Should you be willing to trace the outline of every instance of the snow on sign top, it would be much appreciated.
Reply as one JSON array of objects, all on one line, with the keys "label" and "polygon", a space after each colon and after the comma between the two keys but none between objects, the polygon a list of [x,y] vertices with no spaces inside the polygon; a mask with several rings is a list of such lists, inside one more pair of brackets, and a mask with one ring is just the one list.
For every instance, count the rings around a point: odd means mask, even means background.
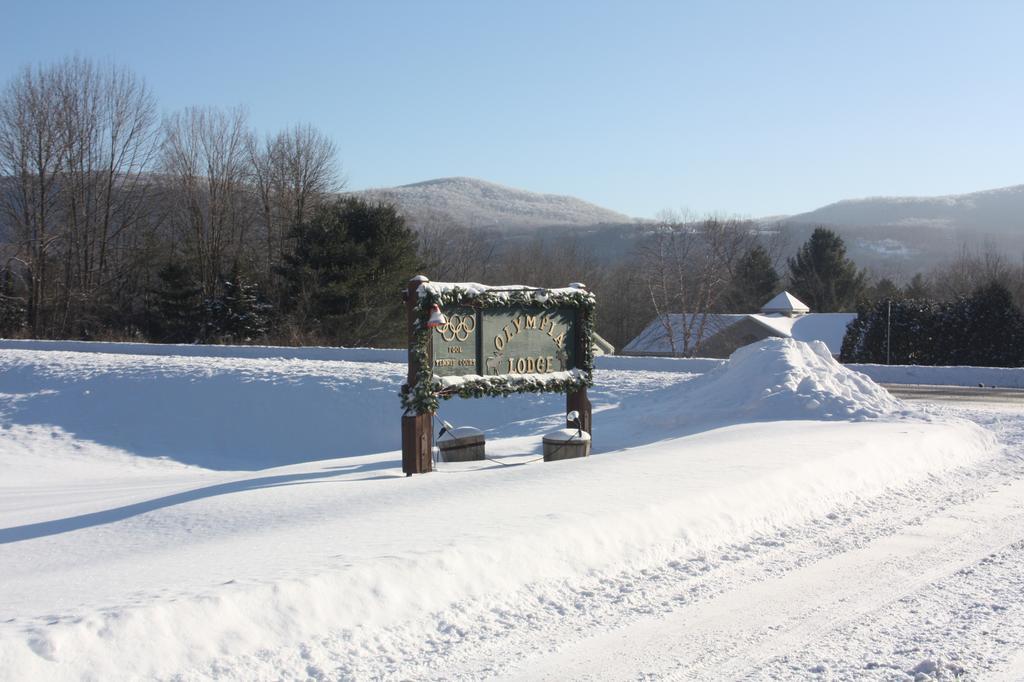
[{"label": "snow on sign top", "polygon": [[529,293],[539,302],[543,302],[553,295],[578,294],[587,290],[583,283],[573,283],[567,287],[553,288],[541,288],[518,284],[494,286],[473,282],[435,282],[425,281],[416,289],[421,299],[431,294],[436,296],[458,292],[471,297],[479,296],[485,293],[496,298],[507,298],[510,293]]},{"label": "snow on sign top", "polygon": [[781,313],[784,314],[801,314],[809,312],[809,307],[798,299],[788,292],[784,291],[774,297],[762,307],[761,312],[763,314]]}]

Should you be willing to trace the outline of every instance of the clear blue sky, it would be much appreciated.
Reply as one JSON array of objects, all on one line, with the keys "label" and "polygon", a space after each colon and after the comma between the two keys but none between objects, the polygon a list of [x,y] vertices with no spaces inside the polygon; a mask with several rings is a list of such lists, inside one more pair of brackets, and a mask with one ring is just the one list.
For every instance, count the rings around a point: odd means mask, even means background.
[{"label": "clear blue sky", "polygon": [[1020,2],[531,2],[278,2],[103,1],[6,2],[0,41],[0,78],[6,82],[21,65],[50,62],[71,54],[122,63],[146,78],[166,113],[190,105],[246,105],[255,128],[268,131],[297,122],[311,122],[335,138],[352,189],[402,184],[449,175],[473,176],[525,189],[574,195],[635,216],[649,217],[665,207],[753,216],[802,212],[842,198],[884,194],[946,194],[1024,183],[1024,3]]}]

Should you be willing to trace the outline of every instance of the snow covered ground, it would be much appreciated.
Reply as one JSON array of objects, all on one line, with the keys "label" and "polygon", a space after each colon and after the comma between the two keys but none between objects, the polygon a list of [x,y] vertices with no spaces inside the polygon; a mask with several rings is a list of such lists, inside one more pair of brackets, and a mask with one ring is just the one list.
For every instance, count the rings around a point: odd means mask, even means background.
[{"label": "snow covered ground", "polygon": [[[38,350],[83,352],[126,355],[142,355],[253,359],[325,360],[355,362],[406,362],[406,350],[400,349],[344,348],[332,347],[304,347],[178,344],[0,339],[0,350]],[[928,366],[849,364],[849,368],[866,375],[883,384],[942,385],[1024,388],[1024,368],[1004,368],[957,366]],[[595,361],[598,369],[669,371],[689,373],[705,373],[723,364],[723,360],[711,358],[677,358],[650,356],[615,356],[600,356]]]},{"label": "snow covered ground", "polygon": [[0,349],[0,679],[475,679],[497,675],[520,679],[750,678],[895,679],[1024,675],[1024,563],[1024,417],[1006,406],[908,407],[864,377],[840,367],[819,347],[774,339],[740,350],[728,364],[702,374],[622,366],[597,372],[593,457],[552,463],[539,462],[540,435],[561,425],[564,397],[532,396],[441,403],[442,418],[486,430],[491,461],[440,465],[436,474],[406,478],[400,472],[397,390],[405,365],[366,357],[330,360],[108,354]]}]

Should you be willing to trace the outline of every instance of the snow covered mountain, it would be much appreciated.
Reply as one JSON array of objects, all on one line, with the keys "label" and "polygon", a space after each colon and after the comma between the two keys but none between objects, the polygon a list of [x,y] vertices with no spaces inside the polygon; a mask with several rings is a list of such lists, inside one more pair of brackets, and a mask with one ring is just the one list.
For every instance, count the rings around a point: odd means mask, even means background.
[{"label": "snow covered mountain", "polygon": [[846,241],[850,257],[863,266],[878,267],[884,272],[907,272],[926,269],[950,260],[964,248],[1018,254],[1024,249],[1024,185],[963,194],[931,197],[873,197],[840,201],[802,214],[759,220],[763,224],[781,224],[786,227],[793,243],[798,244],[808,237],[815,226],[824,225],[836,229]]},{"label": "snow covered mountain", "polygon": [[[956,195],[929,197],[874,197],[844,200],[800,214],[759,219],[767,229],[781,223],[789,236],[788,241],[792,249],[807,239],[815,226],[826,225],[836,229],[845,239],[850,256],[864,267],[877,267],[886,272],[926,270],[955,256],[964,246],[1016,254],[1024,250],[1024,185]],[[396,203],[413,226],[460,225],[476,229],[500,230],[507,236],[521,235],[545,227],[545,234],[579,238],[594,255],[612,262],[632,250],[647,220],[634,218],[569,196],[531,192],[468,177],[447,177],[397,187],[361,190],[352,194]]]},{"label": "snow covered mountain", "polygon": [[469,177],[448,177],[390,188],[370,189],[352,193],[360,196],[384,199],[394,202],[414,224],[427,221],[432,216],[442,216],[447,220],[471,227],[513,228],[517,229],[559,226],[587,226],[634,223],[633,218],[570,196],[529,192]]},{"label": "snow covered mountain", "polygon": [[784,222],[806,224],[826,224],[844,227],[939,228],[950,230],[965,230],[996,234],[1021,234],[1024,230],[1024,185],[963,194],[931,197],[875,197],[840,201],[809,212],[787,217]]}]

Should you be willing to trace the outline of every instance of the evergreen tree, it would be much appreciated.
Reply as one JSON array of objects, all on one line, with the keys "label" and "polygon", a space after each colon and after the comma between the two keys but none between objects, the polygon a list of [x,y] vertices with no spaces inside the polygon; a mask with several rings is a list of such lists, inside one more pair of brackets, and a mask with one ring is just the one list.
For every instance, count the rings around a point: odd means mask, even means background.
[{"label": "evergreen tree", "polygon": [[745,253],[737,262],[725,301],[730,312],[756,312],[780,290],[780,278],[766,249],[760,245],[756,245]]},{"label": "evergreen tree", "polygon": [[853,309],[863,293],[865,286],[865,276],[847,256],[844,242],[835,232],[818,226],[793,258],[789,258],[790,291],[815,312],[834,312]]},{"label": "evergreen tree", "polygon": [[5,269],[0,280],[0,336],[10,336],[23,331],[27,326],[27,309],[24,298],[16,295],[10,270]]},{"label": "evergreen tree", "polygon": [[857,317],[848,327],[843,340],[840,358],[844,362],[880,363],[927,365],[942,364],[943,346],[946,338],[940,326],[942,317],[939,307],[931,301],[879,299],[871,303],[863,303],[857,307]]},{"label": "evergreen tree", "polygon": [[1011,292],[1001,283],[992,282],[977,289],[968,297],[959,300],[957,314],[949,330],[959,338],[955,345],[959,352],[950,364],[1008,367],[1024,366],[1024,316],[1014,303]]},{"label": "evergreen tree", "polygon": [[310,220],[293,227],[289,236],[291,248],[284,258],[280,272],[284,285],[284,303],[288,314],[300,332],[315,335],[335,343],[361,344],[386,340],[398,342],[405,324],[399,290],[418,269],[416,237],[393,206],[383,203],[371,203],[355,197],[348,197],[319,209]]},{"label": "evergreen tree", "polygon": [[201,295],[201,290],[187,267],[172,260],[158,271],[159,286],[154,290],[154,306],[156,315],[152,322],[151,335],[159,341],[173,343],[191,343],[197,341],[201,335],[205,315]]},{"label": "evergreen tree", "polygon": [[930,298],[931,290],[923,274],[919,272],[915,274],[907,285],[903,288],[903,297],[910,299],[926,299]]},{"label": "evergreen tree", "polygon": [[227,278],[222,279],[220,295],[206,301],[206,338],[223,342],[234,343],[249,342],[266,334],[269,326],[270,306],[264,299],[257,284],[244,277],[236,264]]},{"label": "evergreen tree", "polygon": [[864,295],[867,300],[872,301],[886,301],[897,300],[903,298],[903,294],[900,288],[889,278],[882,278],[867,288]]},{"label": "evergreen tree", "polygon": [[942,365],[965,365],[1009,367],[1024,366],[1024,315],[1014,304],[1010,292],[1001,284],[993,283],[976,290],[971,296],[940,303],[919,299],[879,300],[875,304],[860,306],[858,316],[849,326],[843,341],[841,357],[843,362],[885,363],[887,355],[891,364]]}]

